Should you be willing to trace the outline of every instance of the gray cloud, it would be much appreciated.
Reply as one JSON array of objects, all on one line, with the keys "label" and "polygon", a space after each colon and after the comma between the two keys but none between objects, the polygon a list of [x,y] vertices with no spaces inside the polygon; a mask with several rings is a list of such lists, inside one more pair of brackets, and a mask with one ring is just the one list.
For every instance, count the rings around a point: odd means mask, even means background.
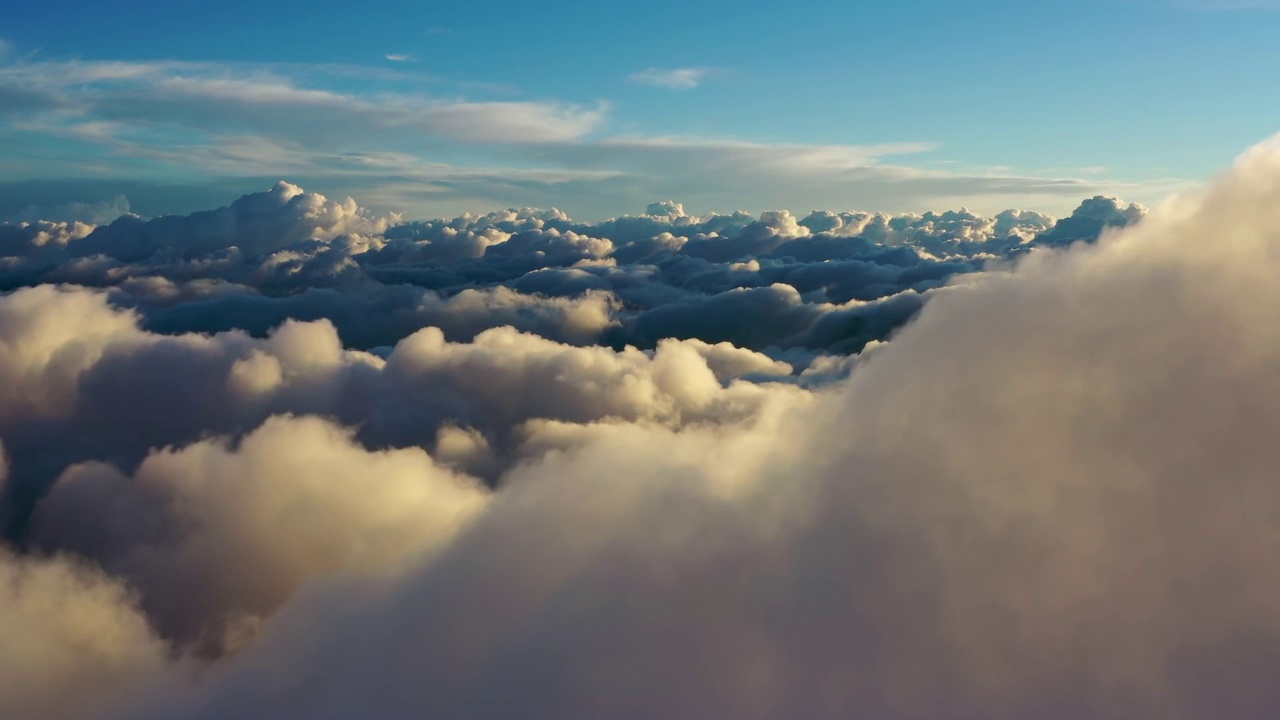
[{"label": "gray cloud", "polygon": [[207,213],[96,225],[73,221],[0,224],[0,436],[7,546],[0,554],[0,651],[0,714],[43,719],[654,717],[971,718],[1272,717],[1280,703],[1270,672],[1280,654],[1274,477],[1280,411],[1277,258],[1271,246],[1280,181],[1280,146],[1274,141],[1247,154],[1213,186],[1152,211],[1095,196],[1060,221],[1035,212],[893,214],[849,211],[690,215],[679,202],[654,202],[645,214],[585,224],[558,210],[517,209],[410,223],[283,183]]},{"label": "gray cloud", "polygon": [[[800,219],[786,211],[692,217],[677,203],[654,203],[647,215],[618,217],[599,223],[579,223],[561,211],[514,210],[413,223],[371,213],[349,198],[340,202],[284,182],[215,210],[145,220],[129,214],[106,225],[45,221],[0,225],[0,288],[64,282],[112,289],[114,303],[138,310],[148,328],[165,332],[245,330],[259,336],[288,319],[332,321],[346,343],[365,349],[391,345],[420,327],[439,326],[450,339],[469,340],[486,329],[508,325],[562,342],[653,348],[663,336],[734,342],[757,350],[801,348],[847,352],[884,336],[910,317],[893,311],[888,322],[859,323],[855,342],[831,331],[834,319],[814,334],[818,320],[859,306],[854,315],[907,306],[954,275],[978,271],[990,260],[1005,260],[1034,247],[1095,238],[1104,228],[1136,222],[1143,209],[1099,196],[1059,223],[1042,214],[1012,210],[991,219],[968,211],[901,215],[859,212],[814,212]],[[896,303],[872,302],[905,293]]]},{"label": "gray cloud", "polygon": [[676,430],[616,422],[542,427],[561,451],[512,470],[483,513],[443,551],[367,594],[355,583],[330,584],[296,602],[212,683],[164,697],[134,717],[417,717],[588,717],[1112,717],[1269,717],[1279,701],[1268,670],[1280,649],[1274,599],[1280,587],[1267,551],[1276,540],[1272,432],[1280,420],[1272,369],[1280,351],[1267,321],[1280,307],[1266,235],[1275,224],[1276,152],[1253,155],[1201,199],[1168,209],[1095,245],[1030,255],[1014,269],[975,278],[927,305],[917,321],[859,365],[847,383],[816,395],[778,391],[746,422]]},{"label": "gray cloud", "polygon": [[114,709],[174,671],[166,666],[165,645],[151,631],[125,585],[88,565],[64,558],[44,559],[17,556],[0,546],[0,628],[6,640],[0,647],[0,716],[38,720],[85,717]]},{"label": "gray cloud", "polygon": [[[181,449],[152,452],[130,479],[108,464],[90,463],[69,467],[42,501],[31,531],[37,543],[94,558],[112,574],[129,578],[142,592],[143,608],[166,636],[181,641],[198,641],[218,651],[243,639],[236,636],[271,614],[310,578],[335,572],[377,572],[441,544],[485,502],[479,486],[434,463],[424,450],[413,448],[370,453],[353,443],[351,432],[314,418],[296,419],[278,415],[239,441],[234,450],[216,441],[204,441]],[[262,370],[250,362],[233,367],[233,376],[244,385],[260,382]]]}]

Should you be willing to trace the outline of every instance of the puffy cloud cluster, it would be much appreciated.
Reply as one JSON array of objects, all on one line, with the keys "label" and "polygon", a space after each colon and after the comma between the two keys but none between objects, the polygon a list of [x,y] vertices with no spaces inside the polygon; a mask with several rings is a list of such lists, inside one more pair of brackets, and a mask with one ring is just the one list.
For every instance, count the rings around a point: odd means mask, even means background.
[{"label": "puffy cloud cluster", "polygon": [[[104,291],[68,286],[45,285],[16,291],[0,299],[0,388],[0,434],[15,463],[9,493],[11,524],[24,525],[27,505],[48,488],[51,470],[89,459],[109,459],[135,464],[152,448],[191,443],[211,433],[241,436],[276,414],[320,415],[357,429],[360,440],[371,448],[449,446],[461,465],[491,480],[496,469],[518,458],[529,424],[541,421],[589,422],[607,418],[677,425],[749,414],[765,394],[756,384],[732,382],[742,376],[791,379],[793,367],[750,350],[695,340],[664,339],[654,351],[566,345],[505,326],[484,331],[467,343],[449,342],[437,326],[416,330],[380,355],[345,349],[330,321],[288,321],[261,339],[237,330],[212,335],[152,333],[139,327],[137,312],[112,306]],[[463,453],[457,446],[464,441],[474,447]]]},{"label": "puffy cloud cluster", "polygon": [[318,418],[274,417],[240,440],[233,451],[225,440],[203,440],[189,446],[152,451],[129,477],[109,464],[90,462],[67,469],[42,501],[31,531],[34,543],[94,558],[111,574],[129,578],[141,591],[145,609],[166,636],[181,641],[203,640],[221,646],[236,639],[225,637],[277,609],[308,578],[341,570],[383,570],[446,541],[467,517],[481,507],[485,496],[476,484],[433,462],[419,447],[369,453],[354,443],[348,431]]},{"label": "puffy cloud cluster", "polygon": [[688,216],[677,203],[658,203],[646,214],[586,226],[556,212],[514,211],[425,223],[386,222],[308,199],[309,237],[277,248],[266,232],[252,251],[230,241],[123,256],[74,249],[100,232],[46,224],[47,240],[9,265],[85,272],[75,286],[32,274],[0,298],[0,436],[8,469],[3,503],[9,547],[0,558],[0,716],[100,719],[513,717],[1267,718],[1280,709],[1271,670],[1280,654],[1280,574],[1274,568],[1280,343],[1273,319],[1279,312],[1280,142],[1254,149],[1209,188],[1151,212],[1096,198],[1061,222],[1023,211],[986,218],[963,212],[907,216],[836,213]]},{"label": "puffy cloud cluster", "polygon": [[653,203],[645,214],[579,224],[560,211],[512,210],[424,222],[374,216],[351,200],[335,201],[284,182],[215,210],[147,220],[128,214],[106,225],[47,221],[0,224],[0,288],[66,283],[111,289],[115,305],[137,309],[147,329],[174,334],[242,329],[260,337],[286,320],[330,319],[347,346],[368,349],[389,346],[421,327],[440,327],[451,340],[467,341],[489,328],[509,326],[564,343],[652,348],[664,337],[724,341],[770,353],[846,353],[887,336],[953,275],[980,271],[990,260],[1004,261],[1039,245],[1096,238],[1105,227],[1128,224],[1140,218],[1143,209],[1100,197],[1086,201],[1075,214],[1060,221],[1035,212],[1010,211],[988,218],[967,211],[890,216],[883,213],[815,212],[800,218],[786,211],[690,217],[678,202]]},{"label": "puffy cloud cluster", "polygon": [[336,202],[282,181],[266,192],[244,196],[229,206],[186,216],[170,216],[144,221],[132,215],[126,215],[68,247],[74,257],[104,255],[121,261],[144,260],[166,251],[188,256],[199,255],[235,248],[248,257],[268,256],[297,242],[311,239],[329,241],[342,235],[379,233],[386,228],[386,221],[367,217],[350,198],[343,202]]}]

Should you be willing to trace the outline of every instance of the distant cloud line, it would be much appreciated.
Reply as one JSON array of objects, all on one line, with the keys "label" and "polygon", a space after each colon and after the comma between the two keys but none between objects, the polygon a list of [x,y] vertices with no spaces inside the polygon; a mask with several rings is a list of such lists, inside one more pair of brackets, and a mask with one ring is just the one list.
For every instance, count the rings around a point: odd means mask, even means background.
[{"label": "distant cloud line", "polygon": [[643,214],[584,224],[557,210],[517,209],[410,223],[283,182],[206,212],[104,223],[40,220],[0,228],[0,513],[0,717],[34,720],[212,720],[224,718],[779,718],[919,720],[1274,717],[1280,698],[1272,673],[1280,648],[1280,570],[1276,570],[1280,333],[1280,255],[1269,241],[1280,222],[1280,141],[1253,149],[1204,191],[1153,210],[1092,196],[1064,219],[1033,212],[689,214],[679,202],[654,202]]}]

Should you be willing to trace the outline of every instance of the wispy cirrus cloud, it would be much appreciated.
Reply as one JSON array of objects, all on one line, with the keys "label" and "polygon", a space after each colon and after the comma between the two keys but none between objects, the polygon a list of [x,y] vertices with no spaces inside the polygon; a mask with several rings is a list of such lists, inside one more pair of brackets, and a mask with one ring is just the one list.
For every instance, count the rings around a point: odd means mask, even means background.
[{"label": "wispy cirrus cloud", "polygon": [[[21,63],[0,68],[0,93],[25,98],[24,105],[10,108],[51,125],[75,126],[104,119],[135,128],[173,126],[205,132],[256,132],[302,139],[332,140],[337,136],[352,137],[374,128],[392,140],[410,137],[489,142],[542,142],[572,139],[587,134],[603,123],[605,106],[592,107],[551,101],[474,101],[430,96],[411,88],[360,95],[327,88],[292,66],[232,66],[207,63],[70,62]],[[394,75],[382,77],[384,83],[400,79]],[[311,74],[332,75],[325,68]]]},{"label": "wispy cirrus cloud", "polygon": [[384,55],[385,59],[392,62],[402,63],[415,62],[416,60],[412,55],[403,53],[389,53]]},{"label": "wispy cirrus cloud", "polygon": [[[703,209],[873,205],[900,210],[931,206],[947,198],[982,198],[998,194],[1056,211],[1085,194],[1110,191],[1145,200],[1150,196],[1093,174],[1087,179],[1023,176],[1007,168],[927,170],[886,163],[937,150],[935,143],[817,144],[752,142],[730,137],[693,137],[611,133],[610,104],[602,99],[592,105],[547,99],[518,99],[478,86],[457,86],[411,68],[277,64],[45,60],[0,63],[1,171],[20,179],[107,177],[174,183],[245,177],[245,191],[284,174],[329,190],[408,202],[415,197],[430,203],[424,212],[572,202],[571,210],[592,218],[646,205],[656,197],[678,197]],[[27,204],[50,205],[101,198],[58,194],[23,200]],[[650,77],[678,85],[699,81],[706,69],[686,69],[675,75]],[[63,158],[32,154],[29,148],[51,142],[61,143]]]},{"label": "wispy cirrus cloud", "polygon": [[629,78],[632,82],[645,85],[675,89],[692,89],[698,87],[712,71],[708,68],[692,67],[668,69],[651,68],[632,74]]}]

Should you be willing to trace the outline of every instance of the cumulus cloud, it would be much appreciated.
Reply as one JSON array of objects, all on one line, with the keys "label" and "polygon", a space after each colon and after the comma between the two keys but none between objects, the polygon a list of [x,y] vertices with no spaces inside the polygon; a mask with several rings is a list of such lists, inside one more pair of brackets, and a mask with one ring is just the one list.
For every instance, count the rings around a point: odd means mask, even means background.
[{"label": "cumulus cloud", "polygon": [[15,533],[26,527],[32,507],[63,470],[76,463],[105,459],[123,468],[134,467],[153,448],[190,444],[212,433],[239,438],[276,414],[316,414],[358,429],[358,439],[369,448],[456,446],[452,429],[475,434],[477,455],[460,458],[457,466],[495,483],[497,470],[523,458],[528,424],[543,421],[588,422],[609,418],[674,426],[744,417],[753,413],[768,393],[750,382],[734,382],[743,375],[790,379],[792,365],[748,350],[692,341],[664,340],[653,350],[575,347],[503,327],[482,331],[469,342],[449,342],[438,327],[423,328],[376,354],[344,349],[334,326],[326,320],[307,323],[290,321],[258,340],[238,330],[212,335],[160,335],[140,329],[137,313],[112,307],[105,292],[45,285],[0,296],[0,323],[8,350],[0,374],[6,392],[0,395],[0,434],[14,461],[14,477],[1,505]]},{"label": "cumulus cloud", "polygon": [[109,711],[173,671],[166,664],[166,647],[154,634],[124,584],[88,566],[64,558],[44,559],[18,556],[0,547],[0,631],[6,641],[0,645],[0,716],[36,720],[71,720]]},{"label": "cumulus cloud", "polygon": [[[1094,239],[1105,229],[1137,222],[1144,210],[1098,196],[1061,221],[1021,209],[989,218],[966,210],[920,214],[815,211],[802,218],[785,210],[693,216],[676,202],[653,203],[644,214],[582,224],[559,210],[513,210],[412,223],[373,213],[350,198],[340,201],[281,182],[214,210],[146,219],[130,214],[105,225],[41,221],[0,224],[0,289],[61,282],[113,289],[112,302],[138,311],[146,328],[169,333],[245,330],[259,336],[288,319],[332,321],[346,344],[365,349],[391,345],[421,327],[438,326],[452,340],[469,340],[489,328],[509,326],[562,342],[653,348],[662,337],[731,341],[758,350],[797,347],[848,352],[830,332],[813,334],[820,319],[871,303],[884,309],[940,287],[952,276],[981,270],[989,260],[1007,260],[1034,247]],[[879,340],[909,316],[894,312],[890,321],[861,340]]]},{"label": "cumulus cloud", "polygon": [[644,214],[583,223],[558,210],[517,209],[410,223],[283,183],[210,212],[108,223],[38,220],[0,225],[0,469],[6,547],[0,557],[0,663],[0,716],[78,719],[521,717],[1269,718],[1280,705],[1270,672],[1280,654],[1274,434],[1280,419],[1277,253],[1280,140],[1250,151],[1211,187],[1152,210],[1097,195],[1060,220],[1038,213],[787,211],[693,215],[674,200],[649,204]]},{"label": "cumulus cloud", "polygon": [[340,235],[354,233],[377,234],[386,228],[386,219],[374,219],[361,212],[353,199],[335,202],[286,182],[279,182],[269,191],[244,196],[229,206],[184,217],[170,216],[144,221],[132,214],[100,228],[69,248],[75,256],[104,255],[125,261],[144,259],[161,250],[175,250],[186,253],[205,252],[234,248],[252,257],[307,239],[330,240]]},{"label": "cumulus cloud", "polygon": [[[275,417],[241,439],[232,449],[225,440],[206,440],[186,447],[152,452],[129,478],[110,465],[91,463],[69,467],[42,501],[32,529],[35,542],[90,557],[116,576],[127,577],[142,591],[143,606],[168,638],[227,643],[225,635],[272,613],[311,577],[338,572],[385,572],[407,559],[441,544],[483,505],[484,495],[476,483],[434,463],[423,449],[411,448],[370,453],[353,443],[351,432],[316,418]],[[235,364],[231,371],[231,384],[251,394],[282,378],[279,362],[271,366],[268,355],[256,355]]]},{"label": "cumulus cloud", "polygon": [[1272,370],[1280,349],[1267,321],[1280,307],[1271,242],[1280,154],[1271,147],[1253,154],[1201,198],[1165,209],[1096,245],[1028,255],[1015,269],[981,276],[930,302],[915,322],[859,365],[846,383],[819,393],[780,393],[744,423],[674,429],[631,423],[551,424],[539,430],[562,449],[512,470],[486,508],[442,553],[370,594],[344,584],[327,585],[286,608],[261,639],[200,688],[161,696],[132,717],[343,717],[660,716],[957,718],[962,717],[1267,717],[1279,702],[1268,672],[1280,644],[1274,598],[1280,587],[1267,551],[1275,541],[1272,432],[1280,420]]},{"label": "cumulus cloud", "polygon": [[[0,345],[5,351],[0,358],[0,371],[6,379],[5,388],[0,394],[0,418],[12,422],[68,411],[75,403],[77,381],[82,373],[101,359],[104,346],[128,338],[134,327],[133,315],[105,310],[102,300],[91,295],[45,285],[5,297],[0,306]],[[42,315],[40,309],[52,305],[56,312]]]}]

